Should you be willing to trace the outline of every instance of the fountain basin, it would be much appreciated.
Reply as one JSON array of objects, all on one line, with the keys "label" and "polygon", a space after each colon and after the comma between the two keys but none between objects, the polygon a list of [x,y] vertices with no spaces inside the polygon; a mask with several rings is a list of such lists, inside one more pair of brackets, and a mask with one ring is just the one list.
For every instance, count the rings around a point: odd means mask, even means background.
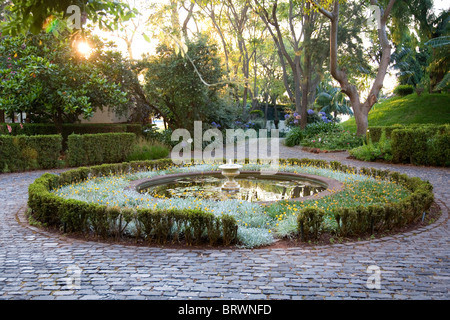
[{"label": "fountain basin", "polygon": [[[227,192],[221,189],[224,182],[223,172],[218,171],[207,172],[181,173],[161,176],[133,181],[127,189],[138,191],[138,192],[167,197],[180,197],[189,196],[206,199],[221,200],[235,199],[260,203],[270,203],[281,200],[298,201],[322,197],[343,189],[343,184],[337,180],[314,175],[279,172],[273,175],[263,175],[259,172],[255,171],[240,171],[236,183],[240,184],[238,192]],[[176,196],[166,192],[168,190],[175,191]]]}]

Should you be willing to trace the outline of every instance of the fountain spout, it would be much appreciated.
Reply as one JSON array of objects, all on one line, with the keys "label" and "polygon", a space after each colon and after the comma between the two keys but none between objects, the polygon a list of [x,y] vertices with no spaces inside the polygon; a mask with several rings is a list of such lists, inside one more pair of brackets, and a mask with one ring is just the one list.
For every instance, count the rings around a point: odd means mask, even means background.
[{"label": "fountain spout", "polygon": [[230,159],[228,164],[225,164],[218,167],[222,170],[222,175],[226,177],[228,179],[227,180],[222,187],[222,190],[228,192],[237,192],[241,189],[240,188],[239,184],[233,179],[238,176],[240,173],[239,169],[243,167],[241,165],[232,163],[232,160]]}]

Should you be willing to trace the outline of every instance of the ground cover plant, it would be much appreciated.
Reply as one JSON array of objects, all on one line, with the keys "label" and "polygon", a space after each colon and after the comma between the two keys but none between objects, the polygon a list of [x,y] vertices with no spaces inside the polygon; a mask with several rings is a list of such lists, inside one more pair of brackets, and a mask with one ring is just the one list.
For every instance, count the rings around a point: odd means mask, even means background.
[{"label": "ground cover plant", "polygon": [[[279,238],[300,238],[305,241],[313,239],[320,233],[342,236],[385,230],[413,222],[425,211],[429,209],[433,200],[430,184],[419,179],[385,171],[366,169],[359,171],[336,162],[329,163],[320,160],[290,159],[283,162],[278,170],[285,172],[306,173],[336,179],[344,184],[344,189],[339,192],[331,190],[331,195],[298,202],[282,201],[267,205],[236,200],[217,201],[194,198],[167,198],[160,196],[155,197],[125,189],[133,180],[183,172],[217,171],[217,164],[189,164],[182,166],[174,166],[170,160],[126,163],[77,169],[57,176],[51,175],[45,176],[31,186],[29,203],[33,217],[48,224],[71,226],[75,231],[81,224],[84,231],[107,234],[112,226],[115,234],[160,239],[156,242],[175,241],[186,236],[186,226],[193,226],[192,218],[198,219],[197,238],[208,233],[210,243],[216,243],[219,237],[235,237],[235,241],[226,241],[247,248],[269,245]],[[262,165],[246,163],[243,170],[258,171]],[[143,228],[152,225],[151,220],[158,221],[159,227]],[[104,222],[99,224],[99,212]],[[189,237],[194,237],[189,230]]]}]

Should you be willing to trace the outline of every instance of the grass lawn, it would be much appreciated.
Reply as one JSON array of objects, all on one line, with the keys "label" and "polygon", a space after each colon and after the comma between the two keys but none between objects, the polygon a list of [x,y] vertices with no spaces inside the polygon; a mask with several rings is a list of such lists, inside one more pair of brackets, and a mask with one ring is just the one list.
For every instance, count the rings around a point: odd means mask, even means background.
[{"label": "grass lawn", "polygon": [[[450,94],[427,94],[423,93],[420,97],[416,93],[403,97],[394,97],[376,104],[369,113],[369,126],[388,126],[396,124],[408,125],[411,124],[426,124],[430,123],[437,124],[443,124],[450,123]],[[356,126],[355,119],[352,118],[341,124],[347,130],[356,131]]]}]

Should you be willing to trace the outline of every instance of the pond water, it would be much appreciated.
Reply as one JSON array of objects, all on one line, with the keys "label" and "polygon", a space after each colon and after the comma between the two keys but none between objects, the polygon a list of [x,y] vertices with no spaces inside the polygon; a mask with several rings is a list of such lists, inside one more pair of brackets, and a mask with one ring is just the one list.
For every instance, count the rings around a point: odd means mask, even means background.
[{"label": "pond water", "polygon": [[313,195],[326,189],[326,186],[318,182],[306,179],[271,175],[271,176],[242,174],[234,179],[240,186],[240,191],[231,193],[224,191],[220,188],[227,181],[222,175],[206,175],[177,178],[172,181],[167,181],[161,184],[144,187],[139,190],[142,193],[148,194],[155,197],[176,198],[183,198],[192,197],[204,199],[221,200],[234,199],[251,202],[257,202],[287,200]]}]

